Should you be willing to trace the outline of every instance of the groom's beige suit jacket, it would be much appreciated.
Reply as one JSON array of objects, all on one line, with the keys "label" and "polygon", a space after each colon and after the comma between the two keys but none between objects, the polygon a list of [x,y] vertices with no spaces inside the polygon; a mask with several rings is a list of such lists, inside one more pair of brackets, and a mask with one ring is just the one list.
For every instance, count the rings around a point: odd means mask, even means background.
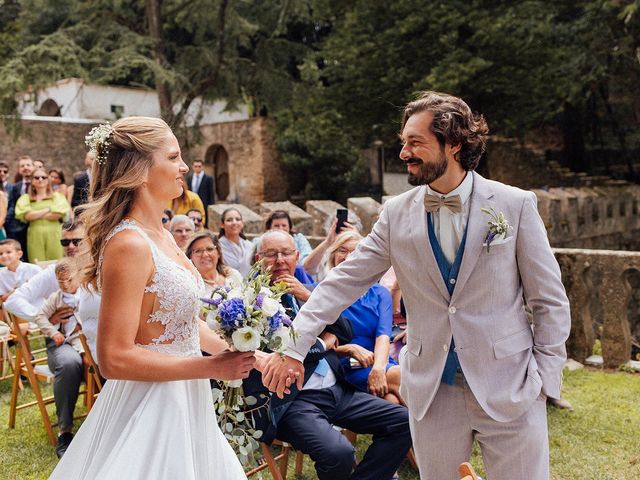
[{"label": "groom's beige suit jacket", "polygon": [[[332,270],[326,279],[316,288],[296,319],[296,329],[300,336],[286,354],[301,360],[318,334],[390,267],[394,267],[406,306],[408,330],[407,346],[399,354],[402,376],[401,393],[414,419],[423,419],[438,389],[452,337],[465,378],[480,405],[489,416],[500,422],[513,420],[525,412],[541,393],[556,398],[560,397],[562,370],[566,356],[565,343],[570,331],[570,312],[558,265],[549,245],[544,225],[538,213],[535,194],[486,179],[475,173],[467,228],[466,246],[453,294],[449,295],[428,239],[427,218],[423,204],[426,186],[417,187],[388,201],[372,231],[347,260]],[[489,251],[485,244],[489,217],[480,208],[492,208],[498,213],[502,212],[512,228],[503,242],[492,244]],[[524,301],[533,311],[533,325],[529,324]]]}]

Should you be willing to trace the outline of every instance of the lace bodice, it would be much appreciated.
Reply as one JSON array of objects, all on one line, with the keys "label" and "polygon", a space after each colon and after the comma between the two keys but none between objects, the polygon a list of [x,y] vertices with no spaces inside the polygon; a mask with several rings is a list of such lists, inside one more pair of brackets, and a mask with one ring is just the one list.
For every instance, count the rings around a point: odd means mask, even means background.
[{"label": "lace bodice", "polygon": [[[199,340],[199,322],[198,315],[200,308],[200,299],[203,295],[205,285],[201,277],[197,277],[188,269],[170,259],[133,220],[124,219],[110,232],[105,241],[105,245],[110,239],[123,230],[135,230],[149,243],[155,267],[155,271],[150,284],[145,288],[145,292],[155,293],[157,297],[159,308],[150,314],[148,322],[160,322],[165,328],[163,334],[156,338],[149,344],[139,345],[144,348],[161,352],[175,356],[201,356]],[[99,264],[103,264],[101,255]]]}]

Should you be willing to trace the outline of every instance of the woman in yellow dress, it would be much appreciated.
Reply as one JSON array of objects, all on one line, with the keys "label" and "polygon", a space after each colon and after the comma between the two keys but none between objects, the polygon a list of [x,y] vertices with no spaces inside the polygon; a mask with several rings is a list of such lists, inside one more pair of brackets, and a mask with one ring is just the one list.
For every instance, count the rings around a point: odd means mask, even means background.
[{"label": "woman in yellow dress", "polygon": [[69,203],[61,193],[53,191],[46,171],[39,169],[33,173],[30,190],[18,199],[15,209],[15,215],[18,220],[28,224],[27,237],[27,250],[28,260],[32,262],[39,261],[56,260],[63,257],[63,249],[61,243],[61,219],[65,217],[70,209]]},{"label": "woman in yellow dress", "polygon": [[180,214],[185,215],[190,209],[198,209],[204,218],[205,214],[205,209],[202,201],[197,193],[193,192],[187,188],[187,183],[183,175],[182,182],[183,180],[183,192],[181,196],[174,199],[173,201],[167,202],[166,207],[172,211],[174,216]]}]

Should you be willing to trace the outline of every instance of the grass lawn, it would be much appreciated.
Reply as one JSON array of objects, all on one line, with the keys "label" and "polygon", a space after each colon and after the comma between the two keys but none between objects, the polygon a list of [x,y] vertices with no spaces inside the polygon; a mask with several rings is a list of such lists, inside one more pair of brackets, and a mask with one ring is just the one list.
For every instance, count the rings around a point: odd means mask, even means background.
[{"label": "grass lawn", "polygon": [[[607,373],[600,371],[587,369],[565,374],[564,395],[573,405],[575,410],[571,412],[549,409],[551,464],[553,480],[636,480],[640,478],[640,375],[625,373]],[[18,413],[16,430],[7,429],[11,386],[9,380],[0,382],[0,479],[46,479],[57,462],[53,447],[49,446],[37,408],[31,408]],[[315,479],[316,475],[310,462],[306,456],[302,479]],[[403,480],[418,479],[418,475],[405,464],[399,472]],[[365,435],[358,438],[358,448],[360,459],[369,441]],[[481,475],[482,463],[476,451],[471,461]],[[24,398],[33,397],[28,386],[22,394]],[[51,395],[51,386],[45,386],[43,394]],[[290,461],[290,478],[293,478],[293,455]],[[263,478],[271,478],[267,473]]]}]

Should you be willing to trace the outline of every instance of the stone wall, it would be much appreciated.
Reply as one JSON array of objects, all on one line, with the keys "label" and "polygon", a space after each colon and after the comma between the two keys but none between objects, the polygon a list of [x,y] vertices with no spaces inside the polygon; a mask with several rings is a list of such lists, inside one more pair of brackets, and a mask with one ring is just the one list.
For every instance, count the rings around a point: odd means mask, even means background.
[{"label": "stone wall", "polygon": [[42,160],[48,168],[56,167],[62,169],[66,177],[66,183],[71,184],[74,173],[83,169],[83,162],[87,150],[84,142],[84,138],[96,123],[90,122],[77,122],[71,123],[55,117],[48,117],[47,120],[25,120],[21,121],[22,129],[19,137],[15,139],[2,127],[0,127],[0,160],[4,161],[10,165],[10,180],[13,181],[13,177],[17,170],[17,157],[24,155],[28,155],[35,159]]},{"label": "stone wall", "polygon": [[228,154],[228,165],[230,192],[227,198],[223,200],[229,203],[240,203],[252,207],[264,201],[276,201],[285,200],[287,195],[286,179],[280,168],[277,151],[270,135],[268,121],[262,118],[257,118],[244,121],[230,122],[201,126],[202,139],[199,145],[192,148],[189,152],[189,158],[206,160],[206,151],[213,145],[222,145]]},{"label": "stone wall", "polygon": [[[615,368],[627,363],[631,359],[632,341],[635,337],[636,349],[640,340],[640,321],[638,317],[639,289],[632,287],[640,275],[640,252],[630,252],[599,250],[555,249],[555,255],[561,267],[563,281],[570,301],[572,322],[570,338],[567,343],[567,350],[570,357],[582,362],[591,354],[596,339],[601,340],[604,367]],[[630,310],[634,315],[629,316]]]}]

